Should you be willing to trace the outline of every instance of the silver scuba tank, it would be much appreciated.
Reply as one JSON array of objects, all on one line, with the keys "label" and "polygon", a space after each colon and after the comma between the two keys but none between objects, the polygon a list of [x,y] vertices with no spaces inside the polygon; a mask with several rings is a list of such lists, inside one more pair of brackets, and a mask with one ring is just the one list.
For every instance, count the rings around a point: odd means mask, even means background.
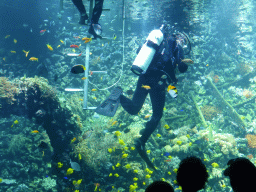
[{"label": "silver scuba tank", "polygon": [[156,52],[156,51],[162,42],[164,38],[164,35],[160,28],[155,30],[151,31],[145,42],[142,47],[134,61],[132,66],[131,69],[132,72],[139,76],[146,73],[147,70]]}]

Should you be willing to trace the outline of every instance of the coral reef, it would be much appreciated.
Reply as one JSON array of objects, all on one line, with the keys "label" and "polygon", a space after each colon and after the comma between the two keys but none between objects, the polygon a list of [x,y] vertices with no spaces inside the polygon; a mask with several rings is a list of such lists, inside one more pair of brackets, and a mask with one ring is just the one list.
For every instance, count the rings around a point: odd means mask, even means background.
[{"label": "coral reef", "polygon": [[9,81],[6,77],[0,77],[0,108],[3,103],[3,102],[7,102],[7,104],[13,104],[15,100],[16,102],[15,96],[18,92],[18,89],[14,82]]},{"label": "coral reef", "polygon": [[256,135],[247,134],[246,137],[247,141],[248,139],[248,144],[250,148],[256,148]]},{"label": "coral reef", "polygon": [[221,113],[221,110],[217,107],[210,105],[203,105],[205,106],[201,107],[201,110],[206,120],[208,120],[208,121],[213,119],[213,118],[217,116],[218,113]]}]

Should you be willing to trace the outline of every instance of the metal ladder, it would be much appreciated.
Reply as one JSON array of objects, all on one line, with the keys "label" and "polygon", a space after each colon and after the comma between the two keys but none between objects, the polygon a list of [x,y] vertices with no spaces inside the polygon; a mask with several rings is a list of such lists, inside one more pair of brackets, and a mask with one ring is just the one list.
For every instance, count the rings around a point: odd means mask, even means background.
[{"label": "metal ladder", "polygon": [[[83,109],[92,110],[96,109],[98,107],[88,107],[87,102],[88,104],[88,88],[89,78],[88,80],[89,72],[89,66],[90,48],[90,43],[87,43],[86,45],[85,62],[85,67],[86,69],[84,73],[84,77],[86,78],[84,82],[84,87],[83,89],[75,88],[66,88],[65,91],[70,92],[84,92],[83,103]],[[93,10],[93,0],[87,0],[90,1],[89,12],[89,18],[91,18]],[[94,73],[102,73],[106,74],[108,72],[106,71],[91,71]],[[79,54],[75,55],[77,54],[66,54],[69,56],[78,56]],[[103,11],[110,11],[110,9],[103,9]]]}]

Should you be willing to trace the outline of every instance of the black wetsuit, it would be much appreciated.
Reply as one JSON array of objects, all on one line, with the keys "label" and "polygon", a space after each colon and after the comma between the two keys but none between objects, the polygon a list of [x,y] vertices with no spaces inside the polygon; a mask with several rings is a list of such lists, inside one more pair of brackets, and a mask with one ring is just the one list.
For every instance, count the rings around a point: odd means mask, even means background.
[{"label": "black wetsuit", "polygon": [[[134,94],[132,100],[129,99],[122,95],[120,97],[120,102],[122,106],[129,114],[133,115],[138,114],[142,107],[146,97],[149,92],[151,101],[152,104],[153,114],[150,120],[146,123],[146,127],[142,134],[140,140],[144,145],[152,133],[153,133],[157,126],[163,114],[163,110],[165,103],[166,88],[168,84],[172,83],[174,84],[178,82],[175,76],[175,69],[177,65],[180,70],[180,66],[182,66],[184,70],[180,72],[185,72],[188,66],[180,61],[184,58],[183,50],[176,42],[175,36],[172,35],[164,40],[164,41],[155,55],[148,69],[145,74],[141,75],[138,80],[136,89]],[[151,87],[151,89],[147,90],[141,86],[143,85],[147,85]],[[166,75],[168,78],[163,80],[162,75]]]},{"label": "black wetsuit", "polygon": [[[104,0],[95,0],[95,6],[93,10],[92,19],[91,17],[92,23],[98,23],[100,17],[102,12],[103,4]],[[85,14],[87,19],[88,19],[88,16],[86,12],[85,7],[82,1],[83,0],[72,0],[74,4],[77,8],[82,16],[83,15]]]}]

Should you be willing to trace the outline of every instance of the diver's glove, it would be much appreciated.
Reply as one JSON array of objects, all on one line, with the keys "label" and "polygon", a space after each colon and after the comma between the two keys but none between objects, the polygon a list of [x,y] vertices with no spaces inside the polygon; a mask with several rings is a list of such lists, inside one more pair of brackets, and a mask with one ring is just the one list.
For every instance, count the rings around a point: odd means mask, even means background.
[{"label": "diver's glove", "polygon": [[172,98],[176,98],[178,94],[177,88],[175,86],[169,85],[167,89],[167,91],[170,95]]}]

